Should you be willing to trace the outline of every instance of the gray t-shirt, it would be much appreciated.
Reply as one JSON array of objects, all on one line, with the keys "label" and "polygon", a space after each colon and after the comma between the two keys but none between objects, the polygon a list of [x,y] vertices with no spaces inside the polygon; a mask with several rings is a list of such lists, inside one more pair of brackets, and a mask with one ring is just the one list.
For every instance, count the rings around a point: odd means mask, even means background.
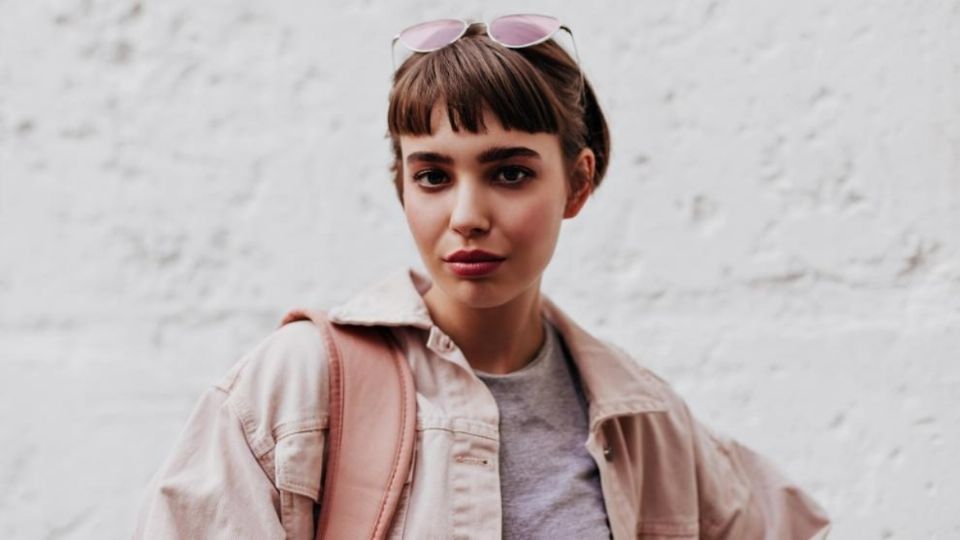
[{"label": "gray t-shirt", "polygon": [[547,335],[543,346],[531,362],[518,371],[503,375],[475,372],[493,394],[500,410],[500,472],[504,538],[543,539],[609,539],[610,535],[597,466],[584,446],[588,433],[587,404],[573,364],[556,329],[544,318]]}]

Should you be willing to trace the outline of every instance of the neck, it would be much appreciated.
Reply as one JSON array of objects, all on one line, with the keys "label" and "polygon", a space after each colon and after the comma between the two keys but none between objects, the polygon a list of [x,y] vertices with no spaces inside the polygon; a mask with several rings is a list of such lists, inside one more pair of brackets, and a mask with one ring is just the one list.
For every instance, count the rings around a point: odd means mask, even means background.
[{"label": "neck", "polygon": [[464,305],[449,297],[434,284],[423,296],[434,323],[442,329],[458,346],[473,369],[489,373],[504,374],[519,370],[532,360],[543,344],[545,338],[544,327],[541,315],[540,283],[539,278],[529,289],[505,304],[490,308],[474,308]]}]

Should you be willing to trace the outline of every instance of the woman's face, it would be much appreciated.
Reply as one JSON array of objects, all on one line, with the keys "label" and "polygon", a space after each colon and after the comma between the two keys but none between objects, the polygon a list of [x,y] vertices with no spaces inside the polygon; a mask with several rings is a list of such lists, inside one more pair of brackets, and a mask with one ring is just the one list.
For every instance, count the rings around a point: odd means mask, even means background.
[{"label": "woman's face", "polygon": [[[536,286],[555,249],[562,219],[575,216],[586,200],[587,192],[568,203],[568,190],[558,135],[505,130],[494,114],[484,112],[485,133],[453,132],[442,104],[433,110],[432,136],[400,136],[403,173],[403,198],[405,215],[423,261],[434,282],[448,297],[474,308],[499,306]],[[464,276],[455,272],[456,265],[445,260],[455,251],[479,249],[505,258],[495,269],[484,275]],[[588,166],[592,167],[592,153],[588,155]]]}]

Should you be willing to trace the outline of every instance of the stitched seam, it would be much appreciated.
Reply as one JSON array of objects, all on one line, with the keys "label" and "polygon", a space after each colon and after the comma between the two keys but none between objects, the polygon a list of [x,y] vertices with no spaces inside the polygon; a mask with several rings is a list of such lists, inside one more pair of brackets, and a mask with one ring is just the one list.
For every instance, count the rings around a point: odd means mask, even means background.
[{"label": "stitched seam", "polygon": [[260,458],[258,458],[258,463],[268,476],[276,488],[278,483],[274,472],[275,462],[275,454],[272,448],[270,451],[266,453]]},{"label": "stitched seam", "polygon": [[644,521],[639,523],[638,530],[642,533],[652,533],[674,537],[689,537],[699,535],[699,529],[697,523],[684,523],[656,521]]},{"label": "stitched seam", "polygon": [[[322,330],[324,341],[329,357],[330,376],[329,381],[331,385],[329,396],[331,405],[336,405],[339,418],[338,422],[337,436],[328,447],[327,464],[329,470],[325,473],[330,486],[323,486],[323,505],[329,505],[332,495],[335,491],[336,479],[343,434],[342,423],[343,406],[342,377],[342,359],[329,327],[329,321],[324,321],[320,326]],[[332,386],[336,381],[336,389]]]},{"label": "stitched seam", "polygon": [[315,486],[305,485],[292,481],[288,481],[279,489],[282,491],[291,493],[295,493],[308,498],[319,503],[318,492],[319,491]]},{"label": "stitched seam", "polygon": [[490,460],[483,458],[479,458],[468,456],[455,456],[455,461],[459,463],[465,463],[475,465],[480,465],[484,466],[488,465]]},{"label": "stitched seam", "polygon": [[312,432],[323,431],[328,429],[329,421],[329,416],[310,419],[291,422],[286,422],[278,425],[272,431],[274,438],[278,441],[293,435]]},{"label": "stitched seam", "polygon": [[280,497],[281,507],[281,521],[286,535],[291,535],[291,528],[293,524],[292,515],[292,503],[291,496],[282,492],[281,493]]},{"label": "stitched seam", "polygon": [[[386,500],[395,485],[397,480],[398,464],[402,453],[407,443],[407,438],[405,426],[407,421],[407,411],[405,406],[409,390],[407,386],[407,381],[402,370],[403,368],[399,363],[394,362],[395,368],[399,377],[402,403],[401,408],[401,419],[400,426],[401,440],[400,444],[396,449],[394,456],[392,472],[387,491],[381,500],[375,532],[375,536],[379,536],[382,532],[384,515],[386,504]],[[388,341],[391,352],[391,360],[405,360],[397,357],[398,353],[392,349]]]},{"label": "stitched seam", "polygon": [[287,480],[283,483],[291,487],[302,488],[310,490],[313,490],[314,486],[307,484],[301,483],[297,481],[293,480]]},{"label": "stitched seam", "polygon": [[[252,418],[245,417],[238,412],[237,408],[241,406],[239,398],[227,391],[219,387],[214,387],[219,391],[224,393],[226,397],[224,404],[232,415],[237,419],[241,426],[241,431],[248,449],[255,458],[259,466],[266,476],[270,479],[272,484],[276,487],[276,478],[268,464],[270,460],[266,457],[272,454],[274,448],[273,444],[266,442],[261,445],[252,444],[250,438],[248,431],[248,425],[252,425]],[[257,446],[263,446],[264,450],[260,451],[255,450]]]},{"label": "stitched seam", "polygon": [[493,441],[497,441],[498,439],[494,437],[490,437],[485,435],[477,434],[476,432],[459,430],[443,427],[425,427],[418,430],[422,432],[429,431],[444,431],[453,434],[463,434],[477,437]]},{"label": "stitched seam", "polygon": [[243,399],[236,394],[225,390],[219,387],[214,387],[228,396],[225,401],[231,411],[239,420],[243,429],[244,438],[258,460],[274,448],[275,443],[271,438],[262,439],[254,438],[257,431],[257,426],[250,408]]}]

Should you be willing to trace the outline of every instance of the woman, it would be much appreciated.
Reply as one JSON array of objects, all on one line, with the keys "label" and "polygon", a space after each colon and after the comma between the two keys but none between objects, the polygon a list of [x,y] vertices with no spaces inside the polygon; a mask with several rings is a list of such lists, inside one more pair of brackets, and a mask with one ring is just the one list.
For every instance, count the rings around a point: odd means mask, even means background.
[{"label": "woman", "polygon": [[[589,335],[540,291],[541,278],[554,252],[562,221],[576,216],[603,178],[611,150],[606,122],[580,66],[551,38],[561,26],[552,16],[501,17],[488,25],[436,20],[409,28],[397,38],[416,52],[395,71],[388,115],[395,188],[428,275],[412,270],[399,270],[327,312],[335,324],[387,327],[409,362],[417,391],[417,436],[413,469],[390,528],[392,538],[637,538],[805,538],[826,536],[828,521],[823,510],[760,455],[701,426],[671,387],[616,347]],[[326,352],[316,328],[306,321],[286,324],[262,341],[201,399],[172,455],[151,483],[138,523],[138,535],[154,537],[313,538],[321,486],[327,413]]]}]

